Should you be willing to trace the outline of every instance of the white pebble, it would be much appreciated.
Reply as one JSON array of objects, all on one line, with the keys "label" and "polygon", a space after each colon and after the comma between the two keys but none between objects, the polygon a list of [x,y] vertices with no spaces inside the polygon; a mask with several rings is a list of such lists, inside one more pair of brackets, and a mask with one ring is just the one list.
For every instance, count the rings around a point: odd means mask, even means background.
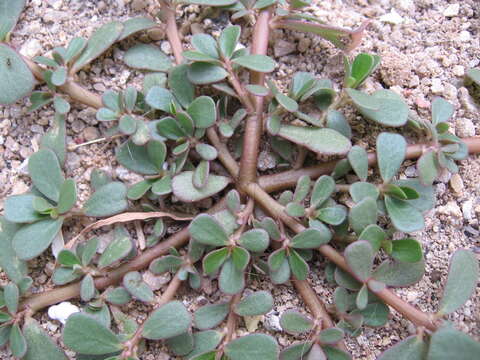
[{"label": "white pebble", "polygon": [[396,24],[400,24],[404,22],[404,20],[401,15],[398,14],[395,9],[392,9],[390,13],[383,15],[379,18],[380,21],[396,25]]},{"label": "white pebble", "polygon": [[445,17],[453,17],[458,15],[459,13],[460,5],[457,3],[453,4],[451,4],[444,9],[443,14]]},{"label": "white pebble", "polygon": [[69,302],[61,302],[60,304],[49,307],[48,312],[48,316],[53,320],[57,320],[61,322],[63,324],[65,324],[69,316],[75,313],[80,312],[80,310],[77,306],[72,304]]}]

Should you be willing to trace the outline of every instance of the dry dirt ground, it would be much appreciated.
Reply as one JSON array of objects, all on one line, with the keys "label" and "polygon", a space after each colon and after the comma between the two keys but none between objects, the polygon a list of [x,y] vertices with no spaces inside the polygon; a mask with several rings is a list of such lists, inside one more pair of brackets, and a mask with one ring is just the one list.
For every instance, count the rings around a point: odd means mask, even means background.
[{"label": "dry dirt ground", "polygon": [[[455,105],[456,111],[451,127],[459,137],[479,134],[478,109],[463,84],[465,70],[480,65],[480,8],[477,0],[357,0],[315,0],[309,12],[329,23],[346,27],[357,27],[365,18],[372,21],[360,50],[382,55],[382,65],[365,87],[370,90],[381,87],[388,87],[404,95],[411,108],[428,118],[430,103],[434,96],[443,96]],[[476,155],[460,163],[460,175],[443,174],[436,184],[437,206],[426,215],[426,229],[414,235],[423,243],[427,264],[427,274],[416,286],[396,291],[400,296],[426,311],[435,310],[447,274],[448,260],[457,248],[469,248],[479,253],[480,186],[478,181],[480,162]],[[96,27],[111,20],[123,20],[140,15],[154,16],[160,10],[154,0],[31,0],[12,36],[12,42],[24,55],[31,56],[42,54],[59,45],[65,45],[74,36],[88,37]],[[0,212],[6,196],[27,191],[26,158],[38,149],[39,138],[49,127],[53,112],[50,107],[29,115],[26,111],[28,99],[0,109]],[[321,39],[298,33],[276,31],[272,43],[272,52],[280,65],[274,75],[280,83],[296,71],[310,71],[318,76],[339,80],[342,72],[337,50]],[[155,43],[168,53],[170,49],[162,31],[154,31],[116,45],[112,52],[79,75],[85,87],[100,94],[107,88],[119,89],[128,84],[139,84],[143,75],[124,66],[122,59],[124,51],[135,41]],[[130,184],[138,178],[115,164],[112,145],[97,144],[80,148],[68,154],[66,173],[79,181],[80,203],[88,194],[88,177],[94,166],[106,169],[119,179]],[[348,346],[355,359],[374,359],[385,349],[415,330],[410,324],[393,312],[392,320],[383,329],[367,329],[357,338],[348,340]],[[68,144],[99,138],[106,128],[95,120],[94,111],[74,103],[68,118]],[[260,329],[266,327],[284,346],[291,339],[277,331],[278,314],[289,308],[302,305],[290,286],[279,286],[271,289],[276,300],[275,311],[260,322]],[[480,289],[476,293],[465,306],[451,316],[457,327],[479,339]],[[185,39],[189,39],[191,29],[215,33],[229,21],[224,15],[217,18],[198,20],[198,7],[190,7],[183,11],[179,23],[183,24]],[[35,280],[34,291],[40,291],[46,287],[47,276],[51,274],[51,258],[42,258],[31,263],[32,275]],[[327,303],[331,302],[332,287],[324,281],[323,264],[319,258],[310,279],[315,289]],[[380,131],[352,113],[350,119],[357,134],[357,144],[371,144],[371,134]],[[61,325],[41,314],[42,323],[57,339],[60,335]],[[155,345],[151,345],[141,359],[170,359]],[[186,295],[186,300],[193,309],[205,300],[199,292]],[[128,311],[133,315],[143,319],[145,307],[136,305]],[[215,284],[211,284],[207,298],[212,301],[219,297]],[[416,169],[407,163],[402,176],[415,176]],[[264,152],[265,167],[273,167],[268,152]],[[10,359],[9,350],[0,350],[0,359]],[[81,224],[72,224],[70,231],[64,234],[67,239]],[[159,289],[166,280],[158,278],[153,280]],[[104,236],[108,241],[108,231]]]}]

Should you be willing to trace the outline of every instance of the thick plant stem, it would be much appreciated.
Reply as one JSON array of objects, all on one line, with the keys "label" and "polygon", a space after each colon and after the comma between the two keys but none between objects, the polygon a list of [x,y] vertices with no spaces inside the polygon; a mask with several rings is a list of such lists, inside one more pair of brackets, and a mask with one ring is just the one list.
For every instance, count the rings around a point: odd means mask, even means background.
[{"label": "thick plant stem", "polygon": [[[103,106],[103,104],[100,96],[94,93],[87,90],[80,85],[72,79],[68,78],[65,84],[58,87],[60,91],[70,96],[74,100],[84,104],[95,108],[99,108]],[[42,68],[28,58],[24,57],[24,60],[32,72],[36,79],[43,82],[44,81]]]},{"label": "thick plant stem", "polygon": [[[321,328],[324,329],[334,327],[335,325],[324,305],[308,282],[307,280],[292,280],[293,284],[312,314],[317,319],[321,320]],[[336,346],[346,351],[346,347],[343,341]]]},{"label": "thick plant stem", "polygon": [[310,310],[314,317],[322,320],[322,328],[327,328],[335,326],[330,316],[322,303],[312,288],[306,280],[292,280],[293,283],[297,291],[301,296],[304,302]]},{"label": "thick plant stem", "polygon": [[[167,253],[170,248],[174,247],[178,248],[186,244],[189,238],[189,233],[187,227],[146,251],[129,262],[113,270],[102,277],[95,279],[95,285],[96,289],[101,290],[106,288],[119,282],[125,274],[131,271],[137,271],[143,269],[149,265],[154,259]],[[79,296],[80,290],[80,283],[76,283],[64,286],[48,291],[39,294],[33,295],[27,299],[21,304],[20,308],[27,308],[34,312],[51,305]],[[222,210],[225,206],[225,200],[221,199],[214,207],[209,210],[209,213],[214,213]]]},{"label": "thick plant stem", "polygon": [[[256,183],[250,183],[245,188],[245,192],[264,208],[268,212],[275,218],[279,219],[295,232],[299,233],[305,230],[304,226],[285,213],[284,207],[271,197]],[[430,315],[419,310],[413,306],[407,303],[392,292],[386,288],[381,291],[375,293],[387,304],[392,307],[418,326],[423,326],[429,330],[434,331],[438,328],[438,324],[434,323]],[[319,247],[318,251],[341,268],[349,273],[354,277],[356,277],[346,263],[344,257],[331,246],[326,244]]]},{"label": "thick plant stem", "polygon": [[176,12],[173,4],[168,1],[164,0],[159,0],[161,8],[161,16],[162,20],[166,23],[166,33],[174,55],[177,64],[181,64],[183,60],[183,54],[182,56],[183,49],[179,33],[176,22]]},{"label": "thick plant stem", "polygon": [[214,127],[207,128],[207,136],[210,142],[217,150],[219,159],[233,178],[237,180],[239,172],[239,167],[237,162],[232,156],[229,151],[225,143],[221,142],[221,141]]},{"label": "thick plant stem", "polygon": [[230,341],[234,339],[236,330],[238,317],[236,313],[234,312],[234,308],[236,305],[240,300],[241,299],[242,293],[237,293],[239,294],[236,294],[232,297],[229,305],[230,309],[229,314],[227,321],[226,328],[226,335],[224,340],[224,344],[228,344]]},{"label": "thick plant stem", "polygon": [[[263,127],[263,112],[264,98],[256,96],[255,99],[255,113],[250,115],[247,119],[245,130],[242,156],[240,164],[239,181],[240,190],[250,182],[255,181],[257,174],[257,161],[260,148],[260,143]],[[271,16],[271,9],[265,9],[260,12],[254,30],[251,51],[252,54],[261,55],[266,55],[268,47],[269,35],[269,23]],[[265,74],[253,71],[252,70],[250,82],[257,85],[264,85]]]},{"label": "thick plant stem", "polygon": [[[273,192],[294,187],[301,176],[306,175],[310,176],[313,179],[323,175],[331,174],[338,160],[327,162],[297,170],[291,170],[280,173],[269,175],[259,177],[258,182],[261,187],[268,192]],[[406,159],[415,159],[421,156],[423,152],[431,144],[416,144],[407,146]],[[464,138],[461,140],[467,145],[469,153],[480,153],[480,136],[474,136],[476,137]],[[368,154],[369,166],[373,166],[377,164],[376,153],[372,152]]]}]

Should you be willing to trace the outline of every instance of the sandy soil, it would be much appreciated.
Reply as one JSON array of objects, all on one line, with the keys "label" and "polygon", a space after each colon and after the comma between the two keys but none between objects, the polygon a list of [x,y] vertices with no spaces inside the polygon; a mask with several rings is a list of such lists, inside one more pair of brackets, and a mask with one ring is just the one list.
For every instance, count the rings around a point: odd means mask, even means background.
[{"label": "sandy soil", "polygon": [[[337,0],[323,1],[315,0],[309,11],[327,22],[339,26],[356,27],[365,19],[371,19],[369,31],[359,50],[382,55],[381,67],[366,84],[366,90],[388,87],[404,95],[410,106],[421,116],[428,118],[430,103],[434,96],[443,96],[455,105],[456,111],[451,127],[459,137],[479,134],[478,109],[463,86],[463,77],[466,70],[479,65],[480,53],[480,9],[476,0],[453,1],[437,0]],[[449,257],[457,248],[468,248],[480,253],[479,243],[480,187],[478,181],[480,162],[477,156],[472,156],[460,163],[460,175],[443,174],[436,184],[437,205],[426,217],[427,229],[414,235],[423,243],[427,264],[427,274],[416,286],[396,291],[402,297],[426,311],[434,310],[441,295],[442,283],[446,278]],[[28,56],[40,55],[56,46],[65,45],[74,36],[88,37],[96,27],[111,20],[123,20],[140,15],[154,16],[159,9],[155,1],[139,0],[31,0],[12,37],[12,43]],[[0,109],[0,212],[5,196],[27,191],[26,158],[38,149],[39,138],[49,127],[53,112],[51,107],[32,114],[25,112],[28,104],[28,100]],[[342,73],[337,50],[321,39],[299,33],[275,31],[272,42],[272,51],[280,65],[274,76],[281,84],[296,71],[310,71],[321,77],[341,80]],[[170,47],[160,30],[122,42],[100,61],[95,62],[88,71],[81,71],[80,78],[86,87],[100,94],[108,88],[119,89],[128,84],[141,84],[142,73],[127,68],[122,61],[123,53],[136,41],[151,42],[170,53]],[[88,196],[88,177],[94,167],[104,168],[121,180],[131,184],[139,178],[116,165],[111,144],[99,144],[80,148],[68,154],[65,174],[79,181],[80,202]],[[414,331],[410,324],[393,312],[392,320],[382,329],[367,329],[357,338],[348,340],[348,347],[355,359],[375,359],[382,351]],[[106,128],[95,120],[94,111],[73,103],[73,109],[68,116],[68,143],[81,142],[99,137]],[[260,323],[278,338],[281,345],[286,345],[291,339],[274,329],[277,315],[286,309],[302,305],[290,286],[279,286],[271,289],[276,300],[275,312]],[[480,335],[480,288],[473,298],[462,308],[450,317],[457,327],[478,339]],[[216,34],[229,21],[225,16],[197,21],[198,7],[189,7],[182,13],[180,21],[185,31],[185,40],[189,39],[192,24],[194,29]],[[46,288],[47,275],[51,274],[51,258],[46,257],[31,262],[36,292]],[[331,302],[332,286],[324,281],[323,264],[320,258],[310,279],[315,289],[326,302]],[[381,130],[349,112],[359,143],[371,144],[372,135]],[[171,358],[152,344],[142,359],[167,359]],[[61,325],[41,315],[42,322],[55,338],[59,338]],[[186,294],[186,300],[193,309],[206,299],[200,293]],[[145,307],[129,308],[133,316],[145,317]],[[415,176],[415,168],[407,162],[402,176]],[[219,298],[213,283],[209,294],[205,294],[210,301]],[[80,228],[82,224],[70,224],[66,237]],[[275,166],[265,148],[266,168]],[[9,350],[0,350],[0,359],[11,359]]]}]

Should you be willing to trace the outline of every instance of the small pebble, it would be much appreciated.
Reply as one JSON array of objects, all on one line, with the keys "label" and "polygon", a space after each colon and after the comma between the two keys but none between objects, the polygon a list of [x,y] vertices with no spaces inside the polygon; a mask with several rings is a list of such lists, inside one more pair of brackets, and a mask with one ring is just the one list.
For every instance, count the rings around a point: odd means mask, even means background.
[{"label": "small pebble", "polygon": [[450,180],[450,185],[454,191],[458,194],[459,194],[463,193],[464,185],[463,181],[459,174],[458,173],[453,175],[452,176]]},{"label": "small pebble", "polygon": [[473,202],[471,199],[466,201],[462,204],[462,208],[463,218],[468,221],[472,219],[473,207]]},{"label": "small pebble", "polygon": [[404,21],[403,17],[400,15],[398,13],[395,9],[392,9],[390,13],[383,15],[378,19],[383,22],[388,23],[395,25],[403,23]]},{"label": "small pebble", "polygon": [[460,6],[458,3],[454,3],[447,6],[445,10],[443,11],[443,15],[446,17],[453,17],[458,15],[459,13]]},{"label": "small pebble", "polygon": [[96,139],[100,137],[98,129],[95,127],[89,126],[91,127],[87,127],[83,130],[82,135],[86,142],[87,141],[91,141]]}]

